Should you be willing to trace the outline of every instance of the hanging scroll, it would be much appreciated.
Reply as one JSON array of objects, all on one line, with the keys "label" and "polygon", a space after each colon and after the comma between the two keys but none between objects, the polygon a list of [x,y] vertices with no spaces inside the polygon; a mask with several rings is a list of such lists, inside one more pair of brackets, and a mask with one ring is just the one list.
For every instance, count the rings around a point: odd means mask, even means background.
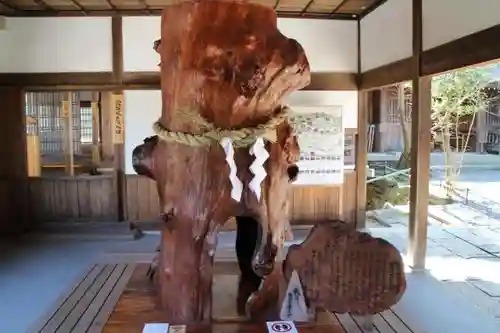
[{"label": "hanging scroll", "polygon": [[123,102],[123,94],[111,94],[111,98],[113,117],[113,143],[118,144],[124,144],[124,118],[123,109],[124,111]]},{"label": "hanging scroll", "polygon": [[342,184],[344,177],[343,173],[344,167],[344,131],[342,117],[342,108],[338,106],[312,106],[292,107],[291,120],[297,133],[301,151],[298,165],[300,170],[298,177],[294,184],[303,185],[327,185]]}]

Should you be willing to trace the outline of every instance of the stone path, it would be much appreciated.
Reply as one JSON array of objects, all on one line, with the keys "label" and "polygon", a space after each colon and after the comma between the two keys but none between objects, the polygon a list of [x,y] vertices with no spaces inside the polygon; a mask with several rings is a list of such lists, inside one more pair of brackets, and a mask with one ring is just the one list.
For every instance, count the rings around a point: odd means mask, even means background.
[{"label": "stone path", "polygon": [[[478,308],[486,312],[500,324],[500,227],[443,227],[435,225],[430,225],[428,231],[427,268],[431,276],[442,282],[444,287],[461,296]],[[406,226],[396,225],[388,228],[370,228],[370,233],[377,237],[381,237],[389,241],[403,253],[407,251],[408,230]]]}]

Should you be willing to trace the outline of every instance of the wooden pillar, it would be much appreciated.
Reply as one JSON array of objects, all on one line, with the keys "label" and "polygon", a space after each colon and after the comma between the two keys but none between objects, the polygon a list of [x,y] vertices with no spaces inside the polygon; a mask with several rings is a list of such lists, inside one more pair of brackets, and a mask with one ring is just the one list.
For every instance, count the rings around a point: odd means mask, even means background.
[{"label": "wooden pillar", "polygon": [[112,167],[114,159],[113,131],[113,117],[111,105],[111,92],[102,92],[100,100],[100,118],[101,152],[101,157],[104,163],[104,167]]},{"label": "wooden pillar", "polygon": [[[356,227],[360,229],[366,227],[366,198],[367,152],[368,104],[369,92],[365,90],[360,90],[358,95],[357,133],[355,137],[355,161],[356,183],[356,202],[355,219]],[[359,88],[361,85],[361,31],[360,20],[358,20],[357,25],[357,70],[358,74],[357,79],[357,84]]]},{"label": "wooden pillar", "polygon": [[92,115],[92,162],[96,167],[100,166],[100,155],[101,157],[100,148],[100,127],[99,104],[99,92],[93,92],[92,95],[91,107]]},{"label": "wooden pillar", "polygon": [[368,122],[367,122],[369,106],[369,100],[370,92],[362,90],[358,92],[358,113],[357,124],[355,168],[356,172],[356,228],[365,228],[366,224],[366,200],[367,154],[367,140]]},{"label": "wooden pillar", "polygon": [[73,108],[72,93],[68,92],[64,94],[64,99],[62,103],[62,111],[64,126],[63,134],[64,146],[65,166],[66,174],[71,177],[74,176],[74,162],[73,139]]},{"label": "wooden pillar", "polygon": [[[113,120],[113,125],[114,165],[116,172],[116,187],[118,195],[117,199],[118,209],[118,220],[123,221],[127,219],[126,212],[126,203],[127,201],[125,167],[124,142],[124,118],[123,91],[115,91],[111,97],[112,102]],[[121,17],[112,17],[112,40],[113,62],[113,76],[116,83],[120,84],[122,83],[124,67],[123,66],[123,26]]]},{"label": "wooden pillar", "polygon": [[24,92],[21,87],[0,87],[0,111],[2,115],[2,120],[0,123],[0,139],[3,143],[0,147],[0,159],[4,162],[0,164],[0,234],[16,234],[27,230],[33,226],[28,224],[31,220],[29,216],[31,206],[28,201],[28,173],[26,143],[26,135],[25,122],[26,120]]},{"label": "wooden pillar", "polygon": [[485,143],[487,142],[487,138],[488,126],[486,120],[487,114],[487,110],[480,110],[480,111],[476,113],[475,124],[472,126],[475,126],[476,132],[476,146],[475,148],[476,152],[477,152],[482,154],[486,152],[485,149]]},{"label": "wooden pillar", "polygon": [[408,263],[412,268],[417,270],[425,268],[425,262],[427,246],[427,237],[428,215],[430,150],[431,134],[430,136],[431,122],[431,77],[420,77],[421,73],[422,31],[422,0],[413,0],[413,28],[412,87],[413,91],[412,98],[412,119],[411,142],[411,155],[410,206],[409,229]]}]

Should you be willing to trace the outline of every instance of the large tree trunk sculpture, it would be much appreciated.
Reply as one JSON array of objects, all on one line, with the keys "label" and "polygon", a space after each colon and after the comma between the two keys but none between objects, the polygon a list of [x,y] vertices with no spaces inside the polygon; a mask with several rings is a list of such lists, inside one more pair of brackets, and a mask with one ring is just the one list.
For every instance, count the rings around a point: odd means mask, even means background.
[{"label": "large tree trunk sculpture", "polygon": [[[262,231],[253,260],[253,270],[260,276],[271,273],[277,249],[281,246],[287,219],[287,194],[289,187],[288,167],[297,157],[298,145],[292,129],[284,117],[280,101],[288,94],[307,85],[310,79],[309,66],[303,50],[296,41],[285,37],[278,31],[276,14],[271,8],[254,4],[219,1],[195,2],[191,1],[168,7],[162,12],[162,40],[154,45],[161,58],[162,114],[155,127],[158,136],[149,139],[134,152],[134,166],[139,174],[144,174],[156,181],[164,223],[157,277],[161,302],[170,323],[183,323],[209,321],[211,317],[211,298],[212,269],[218,229],[230,216],[241,215],[252,216],[258,220]],[[249,184],[254,176],[249,168],[255,162],[249,148],[258,140],[259,132],[269,140],[264,145],[270,156],[264,164],[267,176],[261,184],[261,196],[253,193]],[[238,177],[243,186],[241,197],[234,195],[236,186],[229,181],[229,169],[225,153],[218,141],[227,136],[232,137],[235,148],[234,157]],[[234,131],[239,131],[243,138],[237,139]]]}]

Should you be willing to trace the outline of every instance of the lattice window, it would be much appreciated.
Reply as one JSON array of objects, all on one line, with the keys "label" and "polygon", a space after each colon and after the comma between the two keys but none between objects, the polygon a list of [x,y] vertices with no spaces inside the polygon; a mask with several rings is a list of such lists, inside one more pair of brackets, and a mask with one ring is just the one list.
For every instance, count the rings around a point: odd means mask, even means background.
[{"label": "lattice window", "polygon": [[500,108],[499,101],[495,99],[495,100],[489,103],[487,108],[486,119],[486,124],[489,125],[500,125]]},{"label": "lattice window", "polygon": [[[388,98],[387,119],[386,117],[388,123],[399,123],[400,115],[398,111],[398,88],[388,88]],[[411,101],[412,95],[405,90],[404,109],[404,119],[406,123],[411,123]]]},{"label": "lattice window", "polygon": [[[26,115],[28,119],[26,129],[27,134],[38,135],[40,144],[40,152],[42,156],[42,163],[47,164],[56,164],[61,163],[64,159],[65,148],[64,145],[64,120],[62,112],[62,102],[66,93],[60,92],[30,92],[26,94]],[[76,156],[82,154],[82,144],[92,143],[92,110],[90,101],[80,101],[80,93],[72,93],[72,103],[71,107],[72,121],[73,152]]]},{"label": "lattice window", "polygon": [[93,127],[92,110],[91,103],[86,101],[80,101],[80,133],[81,137],[80,142],[84,144],[91,144],[93,139]]}]

